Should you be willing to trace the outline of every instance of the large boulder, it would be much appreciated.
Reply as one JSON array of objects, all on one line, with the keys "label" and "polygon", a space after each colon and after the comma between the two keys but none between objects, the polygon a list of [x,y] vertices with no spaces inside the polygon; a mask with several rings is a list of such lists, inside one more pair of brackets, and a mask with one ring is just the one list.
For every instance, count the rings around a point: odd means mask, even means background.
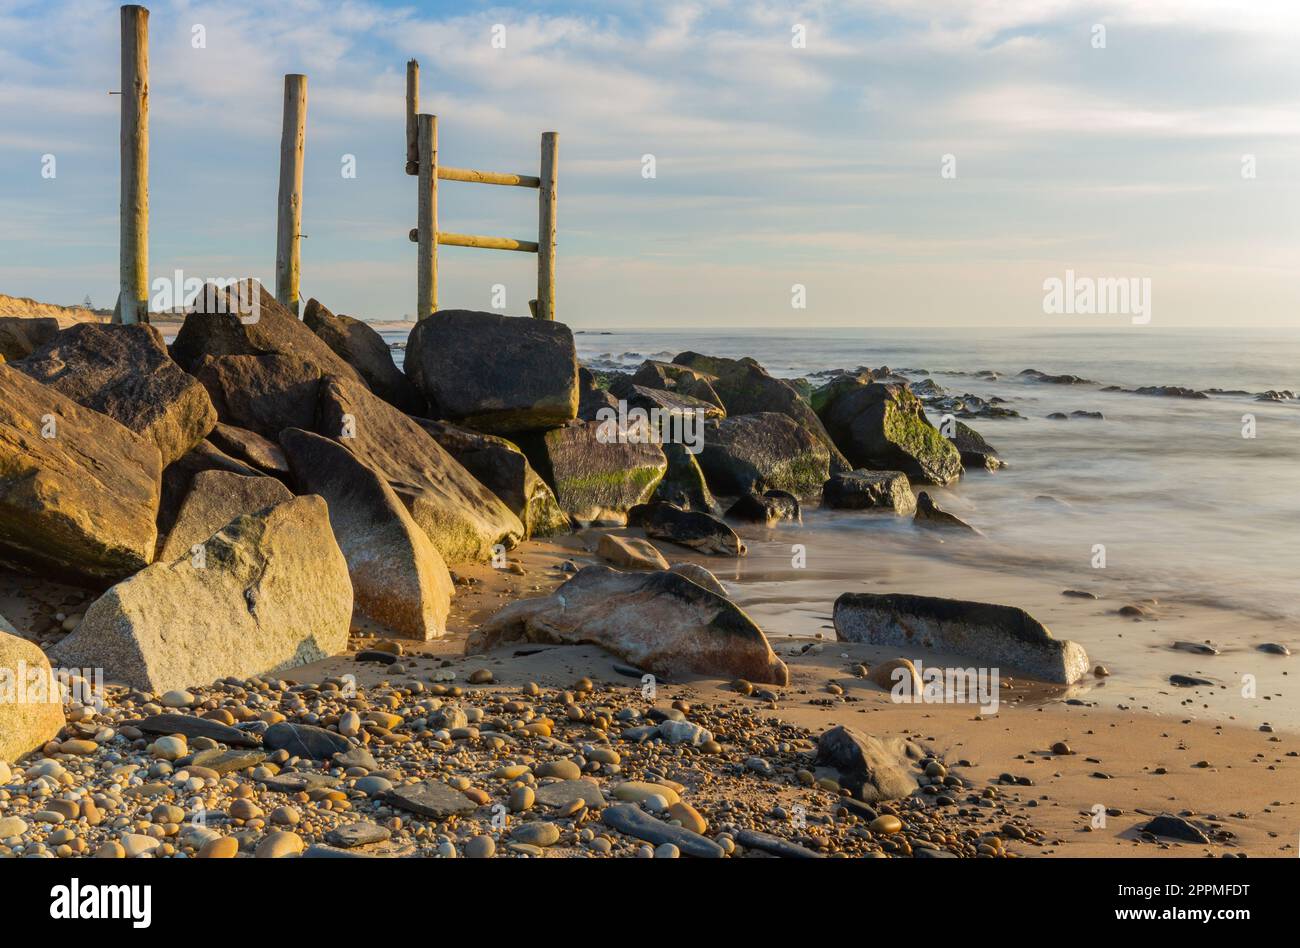
[{"label": "large boulder", "polygon": [[945,485],[955,482],[962,474],[961,453],[928,420],[921,402],[906,384],[873,382],[866,377],[842,376],[827,383],[813,394],[813,403],[830,433],[854,467],[881,470],[898,470],[924,482]]},{"label": "large boulder", "polygon": [[698,414],[702,418],[719,418],[727,416],[725,410],[709,401],[685,394],[678,391],[637,385],[627,376],[620,376],[611,382],[608,390],[610,394],[623,401],[629,409],[637,408],[647,413],[657,411],[662,415]]},{"label": "large boulder", "polygon": [[201,471],[214,470],[225,471],[251,478],[258,477],[262,472],[249,464],[228,455],[218,448],[209,440],[205,439],[183,457],[167,466],[162,472],[161,485],[161,497],[157,512],[157,530],[160,542],[169,534],[190,491],[193,478]]},{"label": "large boulder", "polygon": [[521,449],[505,438],[482,433],[445,422],[416,418],[417,422],[458,462],[480,482],[490,489],[523,523],[528,537],[553,535],[570,531],[569,517],[561,509],[550,487],[532,467]]},{"label": "large boulder", "polygon": [[787,415],[773,411],[754,414],[734,415],[722,420],[707,422],[705,429],[705,445],[697,460],[712,490],[720,495],[735,496],[775,489],[787,491],[797,496],[813,495],[821,488],[831,471],[831,456],[824,443]]},{"label": "large boulder", "polygon": [[834,509],[888,509],[899,515],[909,515],[915,512],[917,503],[906,474],[896,471],[875,471],[860,469],[855,471],[833,475],[823,487],[823,506]]},{"label": "large boulder", "polygon": [[188,556],[169,563],[159,562],[112,587],[90,606],[78,628],[54,647],[50,656],[61,665],[104,668],[106,679],[153,692],[190,687],[230,676],[242,678],[275,673],[345,651],[353,605],[346,561],[331,531],[326,503],[318,496],[297,497],[259,513],[237,517],[206,541],[202,569]]},{"label": "large boulder", "polygon": [[155,521],[160,495],[161,457],[154,443],[101,413],[88,409],[9,365],[0,365],[0,563],[24,570],[39,570],[94,583],[113,582],[151,563],[157,535]]},{"label": "large boulder", "polygon": [[[258,281],[243,280],[237,285],[221,288],[209,283],[200,293],[170,348],[171,355],[185,370],[192,373],[203,356],[244,355],[277,355],[290,356],[313,365],[321,374],[334,374],[366,385],[361,375],[267,291]],[[250,315],[240,315],[240,304],[243,299],[253,305]]]},{"label": "large boulder", "polygon": [[408,379],[396,365],[389,347],[379,332],[362,320],[345,315],[337,315],[313,298],[307,301],[303,316],[303,323],[362,376],[375,394],[407,413],[423,414],[427,407],[423,398]]},{"label": "large boulder", "polygon": [[321,385],[317,432],[340,442],[364,463],[384,477],[447,563],[488,560],[498,545],[512,549],[525,535],[522,522],[495,494],[477,480],[446,451],[422,426],[360,385],[335,377],[326,377]]},{"label": "large boulder", "polygon": [[159,561],[169,563],[190,555],[194,547],[202,544],[225,525],[241,515],[252,514],[291,499],[294,495],[278,479],[264,476],[247,476],[223,470],[205,470],[194,475],[188,493],[168,534],[158,557]]},{"label": "large boulder", "polygon": [[289,427],[310,429],[314,426],[322,374],[318,367],[293,355],[268,354],[260,355],[203,356],[193,368],[194,375],[207,391],[221,421],[226,424],[250,430],[270,440],[278,438],[279,432]]},{"label": "large boulder", "polygon": [[556,427],[576,418],[578,405],[578,368],[573,336],[568,327],[558,322],[463,310],[443,310],[416,324],[408,339],[404,364],[407,375],[428,400],[433,416],[492,433],[505,434]]},{"label": "large boulder", "polygon": [[53,317],[0,316],[0,361],[12,361],[23,359],[48,342],[59,332],[59,321]]},{"label": "large boulder", "polygon": [[618,410],[619,400],[606,388],[600,385],[591,371],[580,365],[578,372],[579,398],[577,417],[583,420],[594,420],[607,409]]},{"label": "large boulder", "polygon": [[469,637],[466,655],[493,647],[501,642],[520,640],[566,644],[594,644],[645,671],[676,678],[686,675],[744,678],[752,682],[787,685],[788,669],[772,650],[764,634],[737,605],[674,572],[625,573],[599,564],[586,567],[549,596],[514,602],[498,612]]},{"label": "large boulder", "polygon": [[426,640],[443,635],[453,593],[452,581],[443,558],[386,481],[338,442],[296,428],[281,432],[281,443],[300,491],[321,495],[328,504],[330,522],[336,539],[348,563],[356,611],[403,637]]},{"label": "large boulder", "polygon": [[14,634],[11,626],[0,616],[0,763],[13,762],[55,738],[64,725],[63,702],[58,693],[50,694],[51,685],[57,688],[58,682],[52,680],[50,663],[37,645]]},{"label": "large boulder", "polygon": [[202,386],[174,364],[158,331],[147,324],[119,325],[83,323],[65,329],[15,366],[81,405],[111,417],[156,444],[165,465],[185,454],[207,435],[217,421],[217,414]]},{"label": "large boulder", "polygon": [[882,739],[863,734],[848,726],[835,726],[822,734],[819,739],[815,758],[815,766],[828,768],[838,773],[837,782],[848,790],[858,799],[870,804],[904,798],[916,790],[918,784],[912,764],[925,756],[921,748],[905,738]]},{"label": "large boulder", "polygon": [[710,384],[720,398],[728,414],[733,415],[773,412],[787,415],[810,432],[826,446],[832,471],[849,470],[850,466],[845,460],[836,444],[818,416],[789,381],[772,377],[759,363],[748,357],[737,360],[709,356],[685,351],[674,358],[673,363],[710,376]]},{"label": "large boulder", "polygon": [[610,426],[590,421],[580,421],[542,433],[521,438],[520,443],[533,466],[552,488],[562,511],[581,523],[625,524],[628,510],[650,499],[667,470],[667,460],[660,444],[625,441],[610,436]]},{"label": "large boulder", "polygon": [[665,475],[656,488],[652,499],[673,504],[683,509],[712,513],[716,503],[694,453],[686,445],[676,442],[661,443],[667,463]]},{"label": "large boulder", "polygon": [[655,502],[633,508],[629,513],[628,520],[629,526],[640,526],[650,538],[669,542],[711,555],[744,556],[747,548],[732,528],[711,514],[698,511],[685,511],[669,503]]},{"label": "large boulder", "polygon": [[872,644],[921,648],[960,655],[989,667],[1005,667],[1044,681],[1070,685],[1081,678],[1090,668],[1085,650],[1075,642],[1055,638],[1048,629],[1022,609],[1008,606],[915,595],[895,594],[845,593],[835,601],[833,622],[838,640]]}]

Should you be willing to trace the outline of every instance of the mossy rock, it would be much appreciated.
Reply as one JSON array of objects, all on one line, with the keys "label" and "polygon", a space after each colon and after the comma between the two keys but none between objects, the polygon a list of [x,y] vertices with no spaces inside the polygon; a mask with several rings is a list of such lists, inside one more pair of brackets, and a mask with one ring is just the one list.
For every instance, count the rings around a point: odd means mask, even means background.
[{"label": "mossy rock", "polygon": [[831,455],[824,443],[788,416],[777,412],[760,412],[707,422],[705,429],[705,447],[697,459],[711,490],[725,496],[736,496],[774,489],[786,491],[797,496],[809,496],[817,493],[830,475]]},{"label": "mossy rock", "polygon": [[715,502],[697,458],[682,444],[669,443],[661,445],[667,459],[667,470],[663,479],[655,490],[653,500],[671,503],[683,509],[711,513],[715,507]]},{"label": "mossy rock", "polygon": [[665,475],[668,463],[662,448],[658,443],[634,443],[607,437],[611,428],[592,421],[578,421],[564,427],[520,437],[520,445],[534,467],[550,486],[561,509],[568,516],[581,523],[625,523],[628,509],[638,504],[648,502]]}]

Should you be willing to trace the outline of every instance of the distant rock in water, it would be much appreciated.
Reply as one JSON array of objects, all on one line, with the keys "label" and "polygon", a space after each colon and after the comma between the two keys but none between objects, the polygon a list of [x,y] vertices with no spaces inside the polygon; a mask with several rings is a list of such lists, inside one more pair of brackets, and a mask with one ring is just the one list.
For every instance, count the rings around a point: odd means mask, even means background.
[{"label": "distant rock in water", "polygon": [[631,378],[631,382],[638,386],[670,391],[712,404],[725,414],[726,410],[722,399],[710,383],[718,377],[685,366],[672,363],[648,360],[642,364]]},{"label": "distant rock in water", "polygon": [[1019,376],[1028,380],[1050,384],[1073,385],[1093,385],[1098,384],[1092,380],[1069,374],[1055,375],[1050,375],[1035,369],[1026,369],[1019,373]]},{"label": "distant rock in water", "polygon": [[744,612],[727,599],[674,572],[626,573],[599,565],[587,567],[549,596],[512,602],[470,634],[466,655],[492,648],[500,643],[521,640],[567,644],[592,643],[637,667],[656,674],[664,673],[676,680],[687,675],[743,678],[753,682],[781,685],[788,684],[788,669],[772,650],[765,635]]},{"label": "distant rock in water", "polygon": [[915,595],[893,594],[845,593],[835,601],[834,622],[837,640],[926,649],[957,654],[990,667],[1012,668],[1039,680],[1070,685],[1086,675],[1090,666],[1085,650],[1076,643],[1055,638],[1048,629],[1022,609],[1008,606]]},{"label": "distant rock in water", "polygon": [[1133,394],[1162,397],[1170,397],[1192,399],[1207,399],[1208,395],[1203,392],[1179,386],[1144,386],[1133,390]]},{"label": "distant rock in water", "polygon": [[1103,415],[1100,411],[1075,410],[1070,413],[1070,417],[1077,418],[1095,420],[1105,420]]},{"label": "distant rock in water", "polygon": [[1074,589],[1067,589],[1062,591],[1063,596],[1091,600],[1097,600],[1098,596],[1092,592]]}]

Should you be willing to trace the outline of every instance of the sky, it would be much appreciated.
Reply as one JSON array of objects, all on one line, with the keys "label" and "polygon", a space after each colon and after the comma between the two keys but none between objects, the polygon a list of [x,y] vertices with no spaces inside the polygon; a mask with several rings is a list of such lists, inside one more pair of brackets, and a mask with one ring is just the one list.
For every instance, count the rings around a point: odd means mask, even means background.
[{"label": "sky", "polygon": [[[308,75],[301,290],[342,314],[396,320],[416,312],[415,178],[405,175],[404,62],[421,61],[421,110],[438,114],[442,164],[536,175],[542,131],[559,132],[557,318],[577,328],[841,326],[1151,328],[1295,327],[1300,320],[1300,4],[1290,0],[879,0],[875,2],[421,3],[303,0],[174,1],[151,4],[150,278],[256,276],[273,288],[283,74]],[[111,308],[117,293],[119,67],[119,5],[91,0],[0,0],[0,293]],[[536,258],[527,254],[443,247],[439,275],[442,308],[492,309],[495,285],[505,286],[505,312],[523,315],[536,287]],[[441,230],[536,239],[537,192],[442,181],[438,217]],[[1077,278],[1148,281],[1149,321],[1123,314],[1047,313],[1048,281]]]}]

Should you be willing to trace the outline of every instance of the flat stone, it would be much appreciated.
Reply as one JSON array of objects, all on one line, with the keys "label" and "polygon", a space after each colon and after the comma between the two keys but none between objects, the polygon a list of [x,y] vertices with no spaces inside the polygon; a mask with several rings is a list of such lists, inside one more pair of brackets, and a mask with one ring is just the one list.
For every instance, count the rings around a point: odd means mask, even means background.
[{"label": "flat stone", "polygon": [[825,857],[820,853],[772,835],[749,829],[742,829],[736,834],[735,841],[738,845],[748,848],[757,849],[782,858],[820,859]]},{"label": "flat stone", "polygon": [[569,805],[576,800],[581,800],[588,808],[597,809],[605,807],[605,799],[598,784],[593,781],[585,779],[572,779],[544,785],[536,789],[536,801],[545,806],[557,808]]},{"label": "flat stone", "polygon": [[439,781],[426,781],[417,784],[402,786],[389,793],[386,800],[392,805],[432,819],[445,819],[453,815],[469,813],[477,809],[478,805],[462,793]]},{"label": "flat stone", "polygon": [[198,752],[193,759],[194,765],[204,767],[213,771],[219,775],[240,771],[260,764],[269,756],[260,750],[242,750],[238,749],[226,750],[215,748]]},{"label": "flat stone", "polygon": [[381,858],[374,854],[359,852],[320,844],[316,844],[307,848],[302,854],[302,858]]},{"label": "flat stone", "polygon": [[272,775],[259,779],[259,783],[272,792],[289,793],[297,793],[327,787],[337,786],[340,782],[338,778],[325,774],[310,772],[291,772]]},{"label": "flat stone", "polygon": [[511,831],[511,840],[522,844],[543,847],[553,846],[560,838],[560,828],[553,823],[542,821],[517,824]]},{"label": "flat stone", "polygon": [[368,821],[357,821],[330,830],[324,837],[327,843],[345,849],[387,841],[392,835],[387,828]]},{"label": "flat stone", "polygon": [[602,819],[605,824],[614,830],[645,841],[657,846],[667,843],[677,846],[683,855],[701,858],[723,858],[725,851],[721,845],[701,835],[678,826],[663,822],[644,812],[635,805],[617,805],[608,808],[603,812]]}]

